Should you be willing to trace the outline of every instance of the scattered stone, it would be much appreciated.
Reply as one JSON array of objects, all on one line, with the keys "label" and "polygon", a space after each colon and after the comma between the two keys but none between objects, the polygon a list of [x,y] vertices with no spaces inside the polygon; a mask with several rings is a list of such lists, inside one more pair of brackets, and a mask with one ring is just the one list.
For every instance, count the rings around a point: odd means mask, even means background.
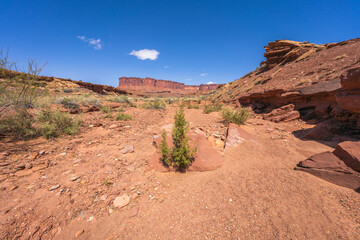
[{"label": "scattered stone", "polygon": [[134,152],[134,146],[125,146],[120,152],[120,153],[125,154]]},{"label": "scattered stone", "polygon": [[119,208],[119,209],[129,204],[130,200],[130,197],[126,194],[121,195],[123,196],[116,197],[113,203],[115,208]]},{"label": "scattered stone", "polygon": [[83,228],[82,230],[80,230],[77,232],[76,232],[75,236],[76,238],[83,234],[84,232]]},{"label": "scattered stone", "polygon": [[117,124],[113,124],[108,128],[110,129],[114,129],[118,127],[118,125]]},{"label": "scattered stone", "polygon": [[64,156],[68,153],[64,152],[59,154],[62,156]]},{"label": "scattered stone", "polygon": [[60,186],[60,184],[56,184],[58,185],[54,185],[49,188],[49,191],[52,191],[58,189]]},{"label": "scattered stone", "polygon": [[213,133],[215,134],[212,135],[216,138],[221,138],[221,135]]},{"label": "scattered stone", "polygon": [[75,177],[71,177],[70,180],[71,181],[75,181],[79,179],[81,177],[79,176],[73,176]]}]

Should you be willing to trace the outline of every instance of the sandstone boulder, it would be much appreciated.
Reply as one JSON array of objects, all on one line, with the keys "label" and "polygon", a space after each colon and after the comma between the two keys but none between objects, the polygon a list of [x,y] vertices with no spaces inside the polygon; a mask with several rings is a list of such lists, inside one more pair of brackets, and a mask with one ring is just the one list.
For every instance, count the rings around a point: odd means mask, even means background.
[{"label": "sandstone boulder", "polygon": [[358,191],[360,188],[360,173],[353,171],[350,167],[346,166],[344,162],[331,152],[327,151],[322,153],[316,154],[305,160],[300,162],[295,169],[307,172],[332,183]]},{"label": "sandstone boulder", "polygon": [[339,158],[349,167],[356,171],[360,172],[360,142],[356,142],[346,141],[347,142],[343,142],[338,145],[333,153]]},{"label": "sandstone boulder", "polygon": [[237,145],[242,143],[246,141],[250,141],[255,142],[253,136],[241,127],[231,122],[228,128],[226,140],[225,145],[225,149],[226,149],[230,147],[236,147]]}]

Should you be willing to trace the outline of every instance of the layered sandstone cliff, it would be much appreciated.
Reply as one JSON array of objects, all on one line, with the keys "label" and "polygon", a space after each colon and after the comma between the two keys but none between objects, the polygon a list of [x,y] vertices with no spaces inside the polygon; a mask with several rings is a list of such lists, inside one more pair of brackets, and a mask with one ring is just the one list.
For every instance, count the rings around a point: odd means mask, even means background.
[{"label": "layered sandstone cliff", "polygon": [[290,111],[298,111],[300,118],[308,120],[312,119],[320,121],[328,119],[335,119],[342,122],[349,123],[360,128],[360,67],[360,38],[346,41],[322,45],[282,40],[269,43],[265,48],[266,61],[262,62],[260,67],[237,80],[225,85],[214,93],[214,99],[251,106],[255,112],[266,114],[277,108],[291,104],[295,107]]},{"label": "layered sandstone cliff", "polygon": [[186,85],[182,83],[166,80],[160,80],[147,77],[148,78],[126,77],[119,77],[119,85],[117,88],[122,90],[129,91],[135,91],[138,93],[151,93],[162,92],[166,91],[172,93],[189,94],[212,91],[216,89],[223,84],[212,84],[190,85]]}]

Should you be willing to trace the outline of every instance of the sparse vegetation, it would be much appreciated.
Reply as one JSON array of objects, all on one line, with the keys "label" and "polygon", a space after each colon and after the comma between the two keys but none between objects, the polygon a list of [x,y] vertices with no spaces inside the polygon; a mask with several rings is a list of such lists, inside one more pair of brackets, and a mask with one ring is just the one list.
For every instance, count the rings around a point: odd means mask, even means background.
[{"label": "sparse vegetation", "polygon": [[64,134],[68,135],[77,134],[82,123],[80,119],[76,120],[72,119],[68,114],[60,112],[54,112],[47,109],[43,109],[40,113],[37,120],[38,120],[39,125],[40,123],[39,130],[40,132],[43,137],[48,138],[57,137]]},{"label": "sparse vegetation", "polygon": [[237,110],[233,110],[228,108],[224,108],[222,111],[222,116],[226,123],[234,123],[240,125],[245,123],[246,121],[250,116],[250,115],[249,111],[245,108],[241,108]]},{"label": "sparse vegetation", "polygon": [[204,105],[203,113],[204,112],[206,114],[208,114],[212,112],[217,112],[221,111],[222,108],[222,104],[216,103],[213,105]]},{"label": "sparse vegetation", "polygon": [[141,105],[142,108],[147,109],[159,109],[164,110],[166,109],[166,105],[164,101],[159,99],[155,99],[151,101],[149,101]]},{"label": "sparse vegetation", "polygon": [[191,109],[199,109],[199,105],[190,105],[192,104],[186,106],[188,107],[186,108]]},{"label": "sparse vegetation", "polygon": [[115,120],[119,121],[126,120],[124,121],[131,120],[132,120],[132,116],[127,114],[121,113],[117,113],[115,116]]}]

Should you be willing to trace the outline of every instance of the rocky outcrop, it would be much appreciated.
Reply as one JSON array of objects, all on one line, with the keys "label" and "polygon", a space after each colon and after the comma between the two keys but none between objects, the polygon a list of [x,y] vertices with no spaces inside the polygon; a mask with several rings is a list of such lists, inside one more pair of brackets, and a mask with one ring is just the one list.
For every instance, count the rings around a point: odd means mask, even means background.
[{"label": "rocky outcrop", "polygon": [[159,80],[151,78],[121,77],[119,79],[119,84],[117,88],[127,91],[134,91],[142,93],[157,92],[169,91],[171,93],[178,93],[187,94],[203,92],[210,91],[218,88],[221,84],[212,84],[190,85],[186,85],[183,83],[165,80]]},{"label": "rocky outcrop", "polygon": [[316,154],[305,160],[300,162],[295,169],[303,171],[308,172],[316,176],[335,184],[359,191],[360,191],[360,142],[351,142],[347,141],[339,144],[333,152],[328,151],[322,153]]},{"label": "rocky outcrop", "polygon": [[272,68],[278,65],[283,65],[289,62],[303,59],[316,52],[316,51],[327,48],[323,45],[312,44],[308,42],[301,42],[286,40],[279,40],[274,42],[270,42],[265,48],[266,52],[264,55],[267,59],[267,60],[261,64],[266,67],[267,70]]},{"label": "rocky outcrop", "polygon": [[267,117],[269,113],[275,109],[275,114],[280,114],[277,118],[285,120],[289,119],[286,111],[279,111],[281,107],[291,104],[294,104],[294,111],[298,111],[302,120],[312,120],[320,122],[331,118],[344,123],[349,124],[360,129],[360,89],[359,78],[360,58],[358,54],[360,47],[360,39],[354,39],[343,42],[321,45],[284,40],[272,42],[265,47],[266,51],[265,56],[267,60],[258,68],[235,81],[218,88],[213,95],[215,99],[241,106],[249,106],[257,113]]},{"label": "rocky outcrop", "polygon": [[275,122],[282,122],[280,121],[286,122],[301,118],[300,117],[300,115],[299,111],[294,110],[295,105],[293,104],[289,104],[273,110],[269,113],[265,115],[264,114],[264,119],[269,120]]},{"label": "rocky outcrop", "polygon": [[341,108],[351,111],[351,112],[360,113],[360,65],[350,69],[344,74],[340,77],[341,81],[342,90],[338,92],[337,97],[336,95],[336,100]]}]

